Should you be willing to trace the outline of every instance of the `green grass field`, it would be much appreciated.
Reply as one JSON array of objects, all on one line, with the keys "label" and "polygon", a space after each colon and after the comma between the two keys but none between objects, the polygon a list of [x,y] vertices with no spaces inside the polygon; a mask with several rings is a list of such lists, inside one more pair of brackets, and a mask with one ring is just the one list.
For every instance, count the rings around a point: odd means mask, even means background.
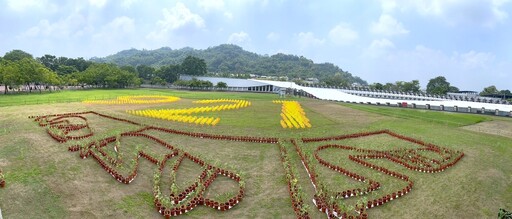
[{"label": "green grass field", "polygon": [[[206,96],[212,98],[222,98],[226,95],[222,92],[215,92],[204,94],[208,92],[192,92],[176,90],[162,89],[127,89],[121,90],[99,89],[92,90],[84,90],[72,91],[68,90],[56,92],[47,92],[39,94],[38,93],[26,94],[27,93],[19,94],[9,94],[0,96],[0,107],[24,105],[31,105],[55,103],[65,103],[80,102],[86,99],[95,100],[108,99],[112,99],[118,96],[125,95],[173,95],[190,99],[200,99]],[[263,95],[252,93],[229,93],[229,98],[242,98],[261,99],[274,98],[267,95]]]},{"label": "green grass field", "polygon": [[[430,174],[412,171],[388,161],[380,160],[374,163],[406,174],[414,181],[413,190],[408,194],[384,205],[367,210],[370,218],[496,218],[499,208],[512,209],[512,136],[493,135],[467,130],[466,126],[496,122],[512,127],[512,119],[481,115],[449,113],[340,103],[301,98],[290,98],[300,102],[312,124],[312,129],[284,129],[279,125],[281,105],[272,103],[279,96],[271,94],[216,92],[197,92],[153,89],[135,89],[131,90],[100,90],[70,91],[40,94],[0,96],[0,168],[5,174],[6,188],[0,188],[0,208],[4,218],[162,218],[153,205],[152,182],[155,165],[146,160],[141,161],[137,178],[128,185],[117,182],[91,158],[81,159],[76,152],[68,152],[68,146],[98,139],[124,131],[137,130],[138,126],[102,119],[96,116],[86,116],[95,135],[90,139],[60,144],[48,135],[45,127],[40,127],[27,116],[89,111],[93,111],[150,125],[186,131],[239,136],[276,137],[285,140],[307,137],[323,137],[386,129],[390,131],[450,149],[464,152],[465,156],[457,164],[443,172]],[[189,218],[295,218],[277,145],[195,138],[154,131],[145,131],[178,148],[232,170],[245,173],[246,195],[240,203],[228,211],[223,212],[202,206],[178,217]],[[219,98],[244,99],[252,102],[252,106],[242,109],[203,114],[221,117],[221,122],[215,127],[195,125],[141,117],[126,113],[126,109],[165,108],[184,108],[200,106],[192,100]],[[319,153],[323,158],[377,179],[382,183],[382,187],[367,198],[371,198],[403,186],[401,182],[343,159],[351,153],[329,149]],[[155,105],[87,105],[79,102],[86,99],[108,99],[124,95],[170,95],[183,98],[177,102]],[[384,136],[369,137],[328,142],[375,150],[415,147],[408,143]],[[287,145],[292,163],[298,173],[297,177],[305,195],[304,200],[310,207],[309,214],[313,219],[326,217],[315,208],[311,200],[315,192],[296,152]],[[331,190],[336,191],[359,186],[359,182],[316,164],[319,178]],[[132,140],[128,137],[120,140],[125,154],[133,154],[135,147],[143,147],[157,157],[166,152],[150,141]],[[220,177],[206,193],[210,197],[222,199],[233,193],[234,183]],[[182,187],[193,180],[199,172],[196,166],[190,162],[184,164],[177,174],[178,187]],[[303,151],[310,152],[325,142],[299,144]],[[339,202],[346,206],[352,205],[362,197],[355,197]],[[109,146],[109,153],[115,153]]]}]

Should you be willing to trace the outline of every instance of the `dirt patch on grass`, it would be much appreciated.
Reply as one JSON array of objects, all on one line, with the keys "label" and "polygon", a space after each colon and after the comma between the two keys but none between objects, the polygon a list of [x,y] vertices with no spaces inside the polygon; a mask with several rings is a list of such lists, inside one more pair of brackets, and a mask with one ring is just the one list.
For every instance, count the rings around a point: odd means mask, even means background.
[{"label": "dirt patch on grass", "polygon": [[488,134],[497,135],[512,138],[512,122],[508,121],[491,121],[487,122],[484,122],[472,125],[461,127],[464,129]]},{"label": "dirt patch on grass", "polygon": [[[6,159],[0,159],[0,167],[5,166],[7,166],[9,163],[10,162]],[[0,169],[1,171],[1,167]]]}]

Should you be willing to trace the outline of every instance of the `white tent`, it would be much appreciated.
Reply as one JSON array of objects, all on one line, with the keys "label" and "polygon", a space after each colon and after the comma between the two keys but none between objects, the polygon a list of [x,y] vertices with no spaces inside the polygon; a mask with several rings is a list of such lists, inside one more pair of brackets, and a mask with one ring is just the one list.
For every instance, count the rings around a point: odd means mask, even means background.
[{"label": "white tent", "polygon": [[322,88],[306,87],[298,85],[293,82],[267,81],[265,80],[252,80],[257,82],[266,83],[275,86],[302,90],[320,99],[327,100],[372,104],[384,104],[388,103],[396,105],[400,102],[405,102],[408,104],[414,104],[418,106],[427,106],[425,105],[440,107],[463,107],[465,108],[470,107],[473,109],[497,110],[505,112],[512,112],[512,105],[499,104],[452,100],[439,98],[430,98],[433,100],[409,100],[387,99],[383,98],[367,97],[350,94],[338,89]]}]

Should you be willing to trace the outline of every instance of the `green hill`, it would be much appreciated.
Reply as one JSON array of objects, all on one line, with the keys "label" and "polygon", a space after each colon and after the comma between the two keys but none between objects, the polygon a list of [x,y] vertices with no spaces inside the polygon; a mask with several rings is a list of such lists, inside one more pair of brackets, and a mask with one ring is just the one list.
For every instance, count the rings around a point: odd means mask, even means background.
[{"label": "green hill", "polygon": [[209,73],[217,73],[226,75],[233,74],[250,74],[272,76],[286,76],[291,79],[302,78],[317,78],[321,81],[331,85],[343,85],[355,83],[366,85],[367,82],[331,63],[314,63],[313,61],[302,56],[291,55],[279,53],[271,56],[265,55],[261,55],[247,51],[236,45],[225,44],[208,48],[203,50],[187,47],[179,49],[172,49],[168,47],[152,50],[141,50],[133,49],[121,51],[113,55],[102,58],[92,58],[91,61],[98,62],[114,63],[120,66],[132,66],[145,65],[157,67],[173,64],[173,65],[181,63],[188,56],[194,56],[205,60]]}]

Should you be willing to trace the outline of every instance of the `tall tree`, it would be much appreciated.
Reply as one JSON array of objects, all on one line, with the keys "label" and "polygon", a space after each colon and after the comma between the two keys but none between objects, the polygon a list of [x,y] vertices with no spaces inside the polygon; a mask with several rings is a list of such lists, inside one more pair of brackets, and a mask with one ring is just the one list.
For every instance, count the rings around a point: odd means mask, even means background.
[{"label": "tall tree", "polygon": [[326,85],[331,86],[349,86],[350,84],[348,80],[344,77],[342,77],[341,73],[336,73],[335,75],[328,77],[328,78],[325,82]]},{"label": "tall tree", "polygon": [[105,87],[114,88],[122,88],[127,86],[136,85],[136,86],[140,84],[140,80],[139,80],[135,73],[129,72],[121,69],[113,64],[106,64],[102,63],[100,64],[93,64],[88,68],[84,72],[76,74],[77,79],[78,83]]},{"label": "tall tree", "polygon": [[501,90],[499,93],[503,95],[512,95],[512,92],[509,90]]},{"label": "tall tree", "polygon": [[206,62],[202,59],[195,57],[191,56],[187,56],[181,65],[184,74],[191,75],[195,75],[199,76],[200,75],[204,75],[207,73],[207,69]]},{"label": "tall tree", "polygon": [[43,56],[36,59],[39,61],[39,62],[48,68],[53,71],[57,71],[57,69],[59,66],[56,56],[51,55],[47,54]]},{"label": "tall tree", "polygon": [[155,76],[155,68],[154,68],[150,66],[144,65],[140,65],[136,67],[137,72],[139,77],[145,79],[145,80],[149,80],[153,77]]},{"label": "tall tree", "polygon": [[497,88],[495,88],[497,87],[493,85],[485,88],[484,88],[482,92],[480,92],[480,94],[481,96],[486,95],[498,94],[499,92]]},{"label": "tall tree", "polygon": [[[41,89],[39,87],[42,83],[44,78],[43,76],[43,72],[45,67],[34,59],[33,59],[24,58],[18,61],[17,61],[19,65],[20,71],[22,74],[21,80],[29,87],[29,91],[31,92],[34,87],[34,89],[36,88]],[[36,86],[32,87],[32,84]]]},{"label": "tall tree", "polygon": [[4,60],[0,65],[0,72],[1,80],[5,87],[4,93],[7,94],[9,88],[17,87],[25,82],[22,78],[22,74],[20,70],[19,64],[17,62],[13,62],[6,60]]},{"label": "tall tree", "polygon": [[[58,86],[62,84],[62,80],[56,73],[45,67],[41,68],[39,68],[40,73],[41,71],[42,77],[42,82],[41,80],[42,85],[45,85],[49,90],[51,93],[51,85],[55,85]],[[41,93],[41,88],[40,91]]]},{"label": "tall tree", "polygon": [[21,60],[25,58],[29,59],[33,59],[33,56],[30,54],[21,50],[13,50],[11,51],[6,53],[3,58],[4,59],[11,61],[17,61]]},{"label": "tall tree", "polygon": [[380,90],[388,90],[406,92],[411,92],[416,93],[420,91],[420,85],[419,80],[413,80],[410,82],[400,81],[396,81],[395,84],[391,83],[387,83],[384,85],[380,83],[375,83],[371,85],[369,85],[370,88]]},{"label": "tall tree", "polygon": [[450,86],[449,89],[448,93],[449,92],[456,93],[460,91],[459,88],[458,88],[454,86]]},{"label": "tall tree", "polygon": [[[60,65],[64,65],[73,67],[79,71],[84,71],[93,63],[90,61],[88,61],[81,57],[73,59],[74,58],[68,58],[63,62],[59,63]],[[62,57],[58,59],[65,58],[66,57]]]},{"label": "tall tree", "polygon": [[77,72],[79,72],[78,69],[77,70],[74,66],[62,65],[58,65],[56,71],[58,75],[67,75]]},{"label": "tall tree", "polygon": [[438,77],[431,79],[430,79],[428,84],[427,85],[427,93],[439,95],[445,95],[450,89],[450,84],[451,83],[447,82],[446,78],[442,76],[438,76]]},{"label": "tall tree", "polygon": [[0,58],[0,85],[5,85],[5,88],[4,92],[6,93],[7,91],[7,84],[6,86],[4,82],[4,78],[6,74],[7,70],[6,65],[7,65],[7,61],[5,60],[1,57]]},{"label": "tall tree", "polygon": [[166,85],[167,82],[163,79],[158,76],[155,76],[155,78],[154,76],[150,82],[151,85]]},{"label": "tall tree", "polygon": [[167,65],[169,66],[164,66],[159,69],[156,73],[156,75],[164,80],[168,83],[172,83],[178,80],[179,76],[182,71],[182,67],[179,65]]},{"label": "tall tree", "polygon": [[384,90],[384,85],[380,83],[374,83],[368,86],[372,89],[379,90]]},{"label": "tall tree", "polygon": [[404,92],[411,92],[416,93],[420,91],[420,85],[419,80],[413,80],[410,82],[405,82],[402,84],[402,88],[401,91]]},{"label": "tall tree", "polygon": [[221,88],[227,88],[227,86],[228,88],[227,83],[220,81],[216,84],[216,86],[214,87]]},{"label": "tall tree", "polygon": [[131,73],[137,74],[137,73],[136,69],[132,66],[121,66],[120,69]]},{"label": "tall tree", "polygon": [[61,77],[62,83],[63,84],[67,86],[78,86],[79,84],[78,78],[80,77],[75,73],[73,74],[66,75]]},{"label": "tall tree", "polygon": [[195,78],[191,79],[193,80],[187,81],[189,82],[189,86],[192,87],[213,87],[213,84],[209,81],[203,80],[199,80]]},{"label": "tall tree", "polygon": [[388,82],[389,83],[384,84],[383,87],[384,89],[382,90],[396,90],[396,85]]}]

